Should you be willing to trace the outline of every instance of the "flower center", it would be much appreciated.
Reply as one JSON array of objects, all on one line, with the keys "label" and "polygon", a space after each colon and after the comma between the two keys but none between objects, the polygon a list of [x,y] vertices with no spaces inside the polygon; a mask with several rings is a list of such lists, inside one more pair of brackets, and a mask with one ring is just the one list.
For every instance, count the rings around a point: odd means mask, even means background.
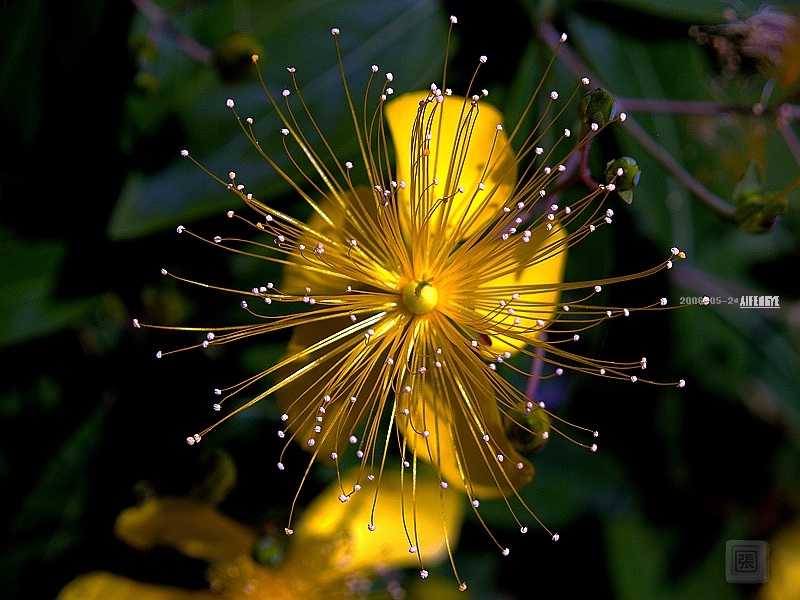
[{"label": "flower center", "polygon": [[402,294],[402,300],[406,307],[413,313],[417,315],[421,315],[429,312],[435,308],[438,300],[438,292],[431,282],[427,280],[413,279],[404,288]]}]

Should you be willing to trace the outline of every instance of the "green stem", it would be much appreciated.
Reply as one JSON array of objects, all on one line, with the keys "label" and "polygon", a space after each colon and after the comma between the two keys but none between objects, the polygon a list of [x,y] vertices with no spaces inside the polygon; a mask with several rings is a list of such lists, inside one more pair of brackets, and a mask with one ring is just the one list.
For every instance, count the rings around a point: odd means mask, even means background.
[{"label": "green stem", "polygon": [[[713,193],[695,178],[676,160],[667,152],[632,118],[628,116],[623,124],[631,134],[653,157],[660,162],[671,175],[683,185],[705,205],[725,221],[734,223],[735,209],[732,205]],[[589,75],[589,69],[568,46],[562,45],[559,49],[559,59],[580,78]],[[536,24],[539,35],[551,49],[555,49],[557,42],[560,38],[560,33],[549,23],[543,21]],[[589,77],[595,84],[608,89],[595,76]],[[626,107],[621,101],[617,100],[618,108],[623,111]],[[608,90],[615,97],[612,91]]]},{"label": "green stem", "polygon": [[199,62],[206,65],[210,64],[212,59],[212,51],[198,42],[193,38],[179,31],[168,14],[150,0],[130,0],[136,9],[143,15],[145,19],[160,31],[164,30],[173,37],[179,48],[190,57]]}]

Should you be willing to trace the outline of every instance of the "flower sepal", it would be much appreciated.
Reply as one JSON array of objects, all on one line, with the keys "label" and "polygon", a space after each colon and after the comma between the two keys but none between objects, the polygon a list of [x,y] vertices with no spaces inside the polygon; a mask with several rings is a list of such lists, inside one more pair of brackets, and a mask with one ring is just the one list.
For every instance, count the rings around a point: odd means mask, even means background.
[{"label": "flower sepal", "polygon": [[778,192],[766,192],[762,190],[763,178],[762,172],[755,161],[751,161],[744,175],[737,183],[734,189],[733,196],[735,207],[734,218],[739,228],[748,233],[758,234],[771,230],[777,222],[779,217],[787,212],[788,208],[787,195],[796,183]]},{"label": "flower sepal", "polygon": [[606,183],[609,184],[613,183],[618,194],[626,203],[631,204],[633,197],[633,188],[638,184],[641,174],[641,172],[635,159],[625,156],[608,162],[606,166],[605,173]]}]

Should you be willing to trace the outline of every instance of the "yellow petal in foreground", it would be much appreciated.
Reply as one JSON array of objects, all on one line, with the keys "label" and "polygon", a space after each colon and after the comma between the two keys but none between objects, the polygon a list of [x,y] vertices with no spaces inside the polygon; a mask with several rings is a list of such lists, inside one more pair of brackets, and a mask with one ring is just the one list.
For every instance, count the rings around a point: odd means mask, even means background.
[{"label": "yellow petal in foreground", "polygon": [[115,533],[121,540],[135,548],[145,550],[158,546],[171,547],[190,557],[215,562],[230,559],[239,555],[250,553],[257,538],[253,531],[221,513],[212,506],[198,503],[190,498],[151,498],[134,507],[129,508],[121,512],[115,524]]},{"label": "yellow petal in foreground", "polygon": [[169,586],[156,585],[138,582],[124,577],[105,572],[95,572],[81,575],[63,587],[56,600],[211,600],[220,599],[217,594],[204,590],[191,591]]},{"label": "yellow petal in foreground", "polygon": [[769,545],[769,568],[768,579],[762,586],[757,596],[757,600],[800,600],[800,521],[796,521],[778,533]]},{"label": "yellow petal in foreground", "polygon": [[[337,494],[338,484],[321,493],[303,513],[295,531],[293,551],[286,561],[296,568],[302,560],[306,568],[326,562],[342,573],[379,570],[383,568],[399,568],[439,562],[448,556],[448,550],[456,545],[464,516],[463,495],[454,490],[441,488],[437,479],[425,474],[387,470],[373,481],[367,480],[358,491],[346,497]],[[343,474],[343,481],[360,481],[359,468]],[[318,577],[327,577],[321,569]]]}]

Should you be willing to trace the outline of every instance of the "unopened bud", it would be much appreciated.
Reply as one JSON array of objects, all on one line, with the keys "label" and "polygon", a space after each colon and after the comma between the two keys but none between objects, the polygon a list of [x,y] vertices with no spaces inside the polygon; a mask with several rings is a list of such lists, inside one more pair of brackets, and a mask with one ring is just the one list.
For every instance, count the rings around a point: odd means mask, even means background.
[{"label": "unopened bud", "polygon": [[636,160],[630,157],[625,156],[608,162],[606,166],[605,173],[606,183],[614,183],[616,190],[621,198],[629,204],[633,201],[633,187],[638,184],[641,174]]}]

